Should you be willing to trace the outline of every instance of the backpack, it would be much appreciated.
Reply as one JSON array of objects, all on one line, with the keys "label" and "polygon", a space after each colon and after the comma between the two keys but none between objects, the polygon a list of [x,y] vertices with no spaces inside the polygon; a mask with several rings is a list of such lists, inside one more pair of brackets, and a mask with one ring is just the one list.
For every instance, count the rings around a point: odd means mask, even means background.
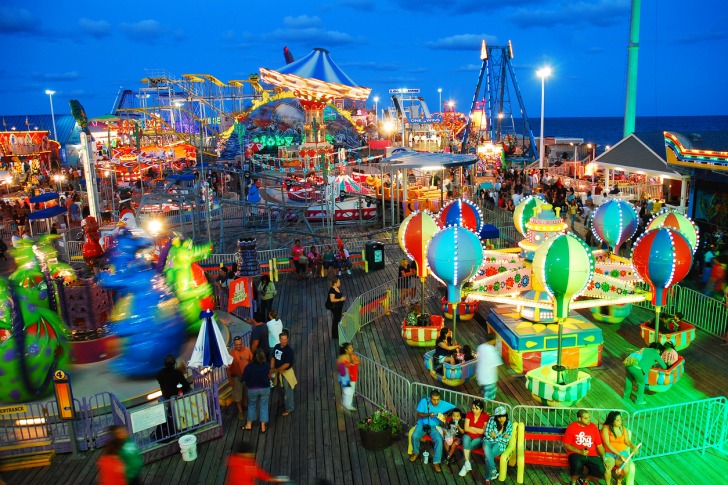
[{"label": "backpack", "polygon": [[327,294],[327,296],[325,300],[325,305],[324,305],[327,310],[332,310],[333,308],[333,303],[332,303],[330,298],[330,294]]}]

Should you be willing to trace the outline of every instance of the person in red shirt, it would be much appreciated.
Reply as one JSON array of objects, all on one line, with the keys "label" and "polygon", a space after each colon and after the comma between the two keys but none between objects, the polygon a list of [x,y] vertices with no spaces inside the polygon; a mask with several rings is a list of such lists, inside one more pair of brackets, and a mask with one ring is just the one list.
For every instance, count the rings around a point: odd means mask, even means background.
[{"label": "person in red shirt", "polygon": [[253,357],[252,351],[243,345],[242,337],[236,336],[233,340],[233,349],[229,349],[229,353],[233,358],[233,362],[227,368],[228,379],[232,389],[232,396],[238,408],[238,420],[244,420],[244,415],[243,411],[247,406],[247,394],[244,383],[240,379],[243,374],[245,367],[252,361]]},{"label": "person in red shirt", "polygon": [[[301,279],[305,278],[306,274],[305,274],[308,263],[308,259],[305,255],[305,248],[301,243],[299,239],[295,239],[294,245],[291,249],[292,257],[294,263],[296,279],[300,280]],[[304,258],[305,263],[301,263],[301,258]]]},{"label": "person in red shirt", "polygon": [[125,466],[119,454],[124,442],[114,436],[105,446],[102,454],[97,461],[98,473],[98,485],[126,485]]},{"label": "person in red shirt", "polygon": [[226,479],[226,485],[254,485],[258,480],[276,483],[284,483],[288,482],[288,478],[277,478],[270,475],[264,470],[259,467],[255,459],[255,454],[252,445],[243,442],[236,453],[232,453],[228,460],[228,471]]},{"label": "person in red shirt", "polygon": [[[572,485],[588,483],[589,479],[596,481],[603,478],[605,473],[604,461],[606,456],[599,429],[590,420],[590,415],[587,410],[581,409],[577,411],[577,420],[568,426],[564,435],[563,444],[567,452]],[[581,478],[584,466],[588,471],[586,478]]]},{"label": "person in red shirt", "polygon": [[487,413],[483,412],[484,404],[482,400],[477,399],[472,402],[471,411],[466,412],[464,430],[465,432],[462,443],[465,461],[463,466],[458,475],[464,477],[472,468],[471,464],[469,460],[471,450],[481,447],[485,429],[489,418]]}]

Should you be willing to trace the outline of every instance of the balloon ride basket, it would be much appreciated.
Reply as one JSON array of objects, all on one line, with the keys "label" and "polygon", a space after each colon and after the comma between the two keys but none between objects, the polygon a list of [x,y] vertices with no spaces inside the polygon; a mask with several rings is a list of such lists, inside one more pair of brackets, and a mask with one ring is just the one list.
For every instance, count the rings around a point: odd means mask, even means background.
[{"label": "balloon ride basket", "polygon": [[604,306],[600,307],[595,307],[591,308],[592,317],[597,321],[603,323],[614,324],[621,323],[624,319],[628,317],[631,312],[631,304],[627,303],[624,304]]},{"label": "balloon ride basket", "polygon": [[429,325],[421,326],[410,326],[406,325],[406,318],[402,324],[402,336],[407,344],[414,347],[434,347],[440,331],[444,325],[444,320],[442,316],[436,315],[429,315]]},{"label": "balloon ride basket", "polygon": [[[467,321],[472,319],[479,310],[479,300],[473,300],[471,301],[464,301],[459,303],[457,309],[458,321]],[[453,316],[452,309],[453,311],[453,305],[447,302],[447,297],[443,297],[441,300],[441,309],[445,317],[446,318],[452,320]]]},{"label": "balloon ride basket", "polygon": [[548,406],[559,407],[567,407],[577,402],[587,394],[590,388],[591,377],[588,373],[562,366],[560,383],[558,379],[557,365],[546,365],[526,373],[526,386],[536,401]]},{"label": "balloon ride basket", "polygon": [[115,357],[119,354],[121,341],[116,335],[109,335],[95,339],[79,341],[69,341],[71,360],[72,364],[88,364],[103,361]]},{"label": "balloon ride basket", "polygon": [[[557,324],[534,323],[521,318],[519,314],[514,308],[507,306],[499,306],[490,310],[487,321],[489,330],[497,334],[499,351],[505,363],[518,373],[523,374],[543,366],[552,365],[557,362],[558,332]],[[600,328],[576,313],[565,319],[562,342],[562,363],[568,367],[576,368],[595,367],[601,365],[603,346],[603,336]]]},{"label": "balloon ride basket", "polygon": [[476,376],[477,358],[466,362],[453,364],[443,363],[442,369],[442,373],[436,372],[434,361],[435,349],[424,354],[424,361],[426,369],[429,370],[431,376],[438,381],[448,386],[453,387],[459,386],[464,384]]},{"label": "balloon ride basket", "polygon": [[[673,332],[659,333],[658,342],[664,345],[667,341],[673,344],[676,351],[680,351],[688,347],[695,338],[695,326],[681,320],[677,331]],[[640,324],[641,335],[647,346],[655,341],[655,337],[654,320]]]},{"label": "balloon ride basket", "polygon": [[663,392],[669,390],[672,386],[680,380],[684,372],[684,358],[680,355],[677,361],[666,369],[656,368],[651,368],[647,377],[646,390],[654,392]]}]

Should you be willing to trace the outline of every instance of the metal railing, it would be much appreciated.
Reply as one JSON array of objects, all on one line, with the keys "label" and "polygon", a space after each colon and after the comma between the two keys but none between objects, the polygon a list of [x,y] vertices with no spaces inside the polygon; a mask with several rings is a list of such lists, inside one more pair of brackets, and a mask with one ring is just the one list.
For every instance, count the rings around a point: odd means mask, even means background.
[{"label": "metal railing", "polygon": [[[680,311],[683,315],[683,320],[708,333],[723,338],[728,331],[728,309],[724,302],[707,296],[697,291],[676,284],[670,290],[666,305],[661,308],[662,313],[673,314]],[[635,304],[636,305],[654,312],[655,308],[648,299]],[[640,287],[649,292],[649,287],[645,284]]]},{"label": "metal railing", "polygon": [[356,392],[366,400],[377,406],[385,406],[407,423],[414,423],[414,408],[411,404],[410,390],[411,384],[406,378],[366,357],[359,355],[361,361],[357,383]]},{"label": "metal railing", "polygon": [[669,455],[680,452],[697,451],[705,452],[709,447],[725,451],[728,438],[728,407],[726,397],[708,399],[636,411],[632,416],[630,428],[636,440],[643,443],[640,453],[634,459],[639,460]]}]

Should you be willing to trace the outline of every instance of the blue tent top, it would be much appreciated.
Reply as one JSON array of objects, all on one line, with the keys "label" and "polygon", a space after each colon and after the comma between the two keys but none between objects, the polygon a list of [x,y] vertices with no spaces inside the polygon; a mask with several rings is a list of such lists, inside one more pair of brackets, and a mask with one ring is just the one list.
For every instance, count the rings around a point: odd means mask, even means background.
[{"label": "blue tent top", "polygon": [[479,236],[481,240],[488,239],[496,239],[500,237],[500,233],[498,228],[491,224],[484,224],[480,231]]},{"label": "blue tent top", "polygon": [[327,50],[320,48],[314,48],[312,52],[299,60],[295,61],[275,70],[282,74],[289,74],[298,76],[302,78],[311,78],[330,83],[338,84],[350,87],[359,87],[347,74],[333,62]]},{"label": "blue tent top", "polygon": [[57,216],[63,214],[67,212],[67,208],[64,206],[54,206],[52,207],[32,212],[28,216],[28,220],[38,220],[45,219]]},{"label": "blue tent top", "polygon": [[194,181],[196,178],[194,173],[183,173],[181,174],[173,174],[167,177],[168,182],[169,181],[178,181],[182,182],[187,181]]},{"label": "blue tent top", "polygon": [[34,197],[33,197],[29,199],[29,202],[34,203],[39,203],[46,202],[57,199],[59,198],[59,194],[55,192],[47,192]]}]

